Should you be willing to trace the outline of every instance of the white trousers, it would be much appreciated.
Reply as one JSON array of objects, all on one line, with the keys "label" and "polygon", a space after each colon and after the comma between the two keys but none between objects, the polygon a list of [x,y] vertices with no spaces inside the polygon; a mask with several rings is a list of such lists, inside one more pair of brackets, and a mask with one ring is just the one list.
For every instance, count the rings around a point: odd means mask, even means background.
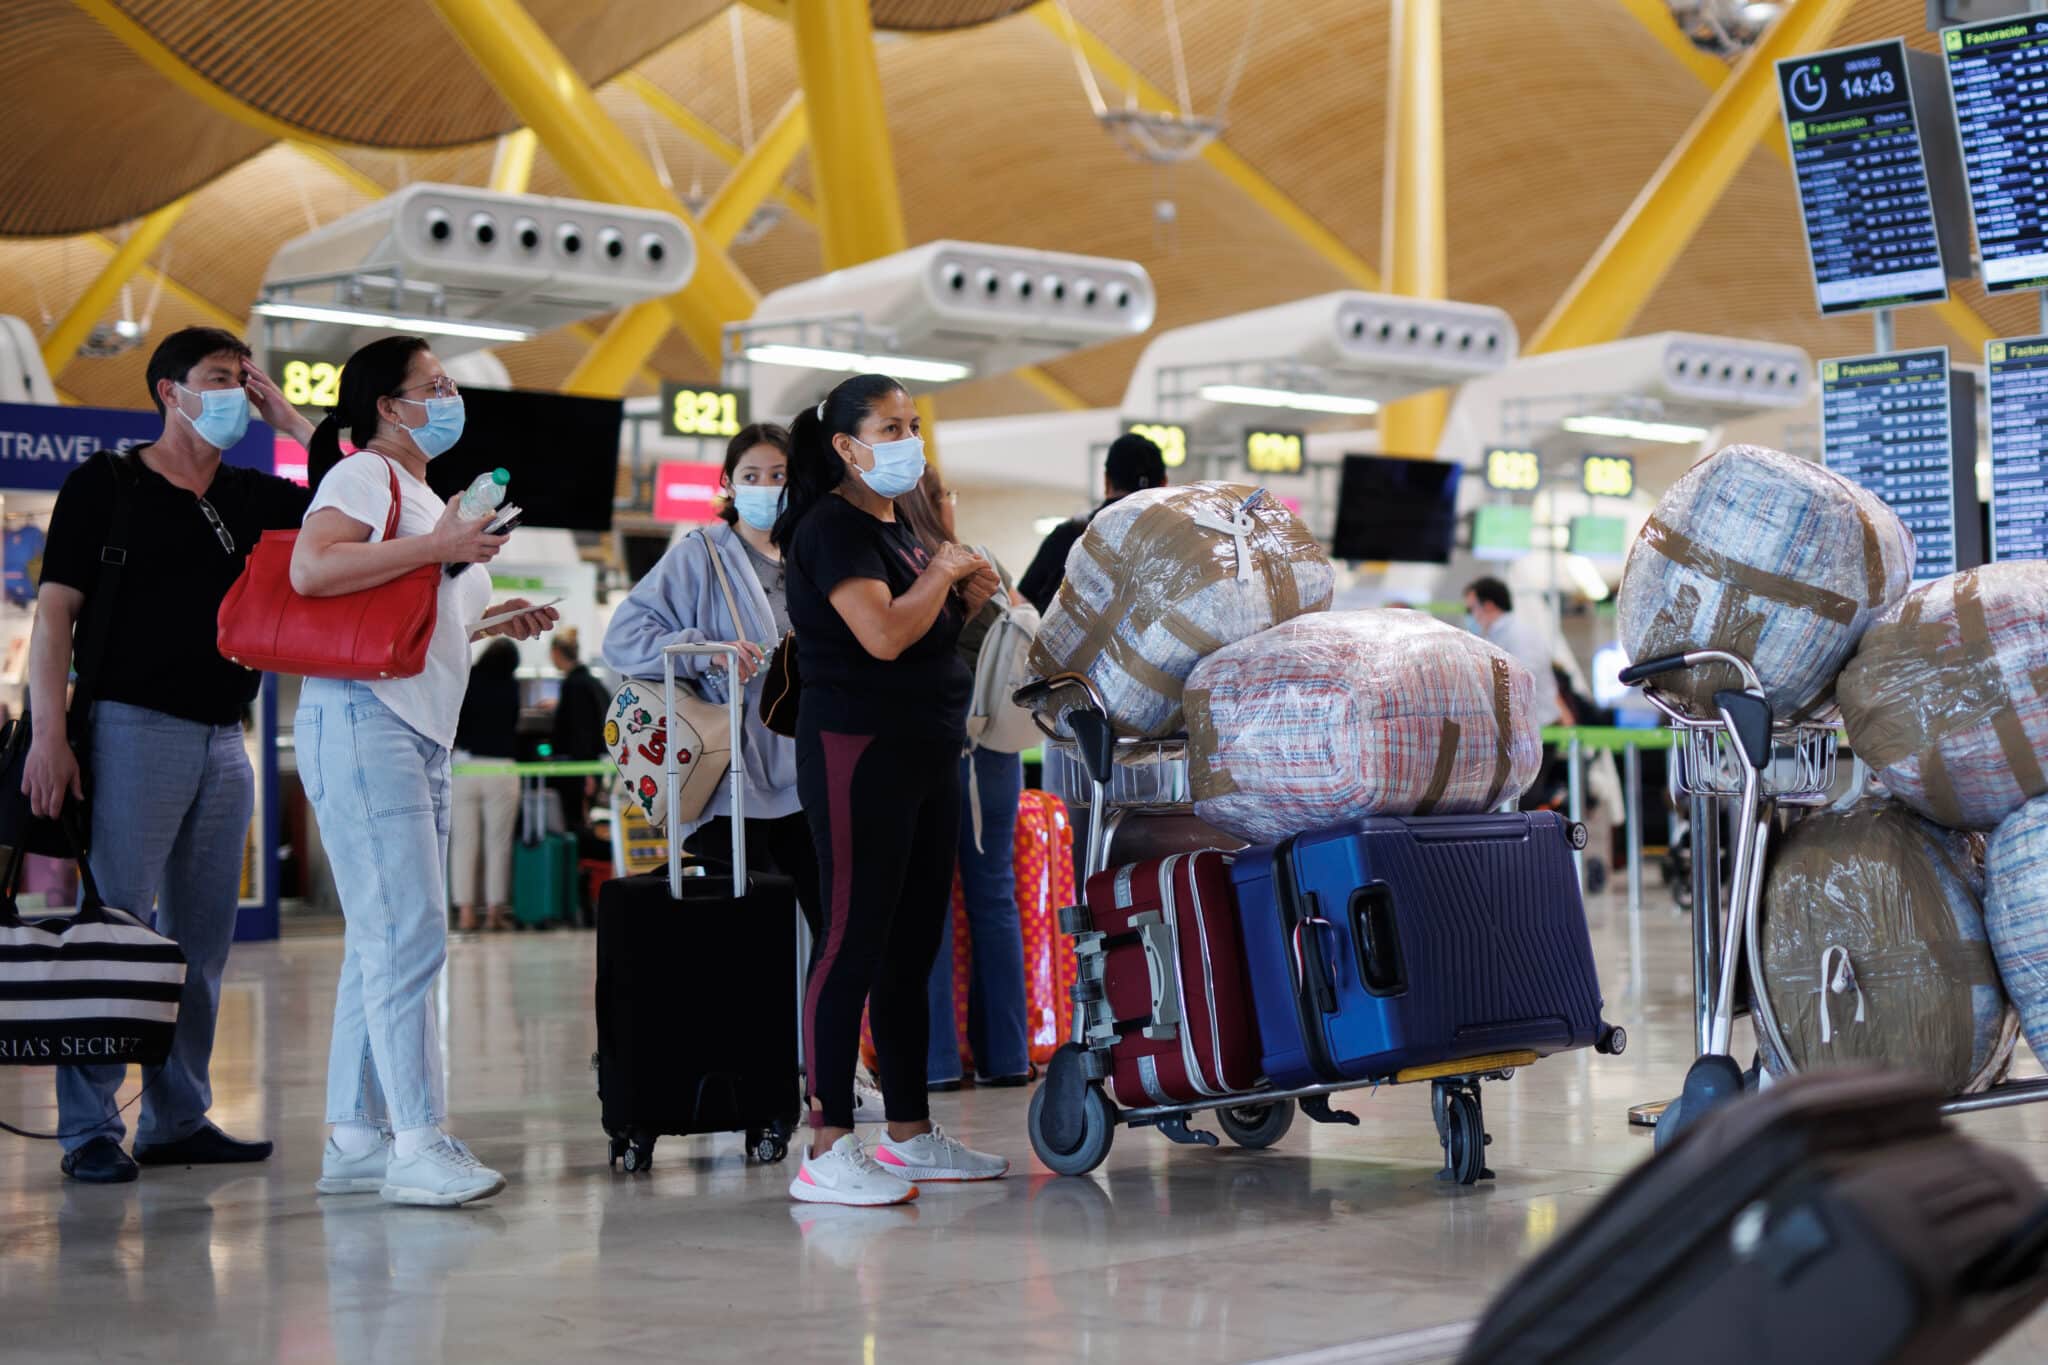
[{"label": "white trousers", "polygon": [[[520,808],[520,781],[513,775],[493,776],[461,776],[454,779],[451,839],[451,902],[458,907],[506,907],[510,905],[513,854]],[[480,866],[485,900],[477,900]]]}]

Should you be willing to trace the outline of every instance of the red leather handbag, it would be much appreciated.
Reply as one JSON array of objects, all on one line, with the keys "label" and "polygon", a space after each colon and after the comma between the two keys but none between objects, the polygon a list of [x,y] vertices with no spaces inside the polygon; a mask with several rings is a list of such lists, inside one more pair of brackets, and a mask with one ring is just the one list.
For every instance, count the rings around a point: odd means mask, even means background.
[{"label": "red leather handbag", "polygon": [[[218,651],[231,662],[256,670],[321,678],[367,681],[412,677],[422,673],[436,623],[441,564],[426,564],[375,588],[331,597],[306,597],[291,588],[290,566],[299,531],[264,531],[217,613]],[[392,503],[383,534],[386,541],[396,535],[401,497],[395,465],[389,469]]]}]

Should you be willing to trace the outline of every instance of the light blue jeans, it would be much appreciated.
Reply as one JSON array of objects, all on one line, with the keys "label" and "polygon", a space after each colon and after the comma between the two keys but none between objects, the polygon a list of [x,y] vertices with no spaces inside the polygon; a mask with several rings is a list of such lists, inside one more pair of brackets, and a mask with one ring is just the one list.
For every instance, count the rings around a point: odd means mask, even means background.
[{"label": "light blue jeans", "polygon": [[[1021,757],[977,748],[961,759],[962,810],[958,838],[958,864],[971,941],[971,975],[968,1042],[980,1074],[988,1078],[1025,1075],[1029,1070],[1027,1010],[1020,915],[1015,896],[1014,843],[1022,785]],[[927,1084],[961,1080],[962,1061],[955,1016],[954,921],[950,908],[929,985],[930,1032]],[[982,846],[975,846],[972,806],[977,786],[982,806]],[[970,764],[976,781],[969,783]]]},{"label": "light blue jeans", "polygon": [[[155,927],[180,945],[188,964],[171,1051],[163,1068],[145,1068],[136,1145],[176,1142],[200,1128],[212,1101],[209,1072],[222,975],[235,929],[244,847],[254,806],[254,780],[240,725],[212,726],[121,703],[98,702],[91,719],[92,871],[105,903],[148,918],[154,906]],[[72,1151],[101,1136],[120,1141],[126,1132],[116,1097],[126,1066],[58,1067],[56,1085],[63,1148]]]},{"label": "light blue jeans", "polygon": [[367,1123],[402,1130],[440,1124],[446,1116],[442,1048],[436,1019],[435,984],[446,958],[446,876],[450,822],[450,752],[405,724],[360,683],[318,679],[305,682],[294,724],[299,771],[327,852],[345,918],[345,949],[337,992],[329,1061],[326,1121]]}]

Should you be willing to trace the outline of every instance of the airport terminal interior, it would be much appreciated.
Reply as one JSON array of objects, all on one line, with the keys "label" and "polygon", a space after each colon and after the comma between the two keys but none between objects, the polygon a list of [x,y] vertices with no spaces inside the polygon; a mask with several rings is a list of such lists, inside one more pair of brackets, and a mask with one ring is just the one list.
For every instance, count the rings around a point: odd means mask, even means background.
[{"label": "airport terminal interior", "polygon": [[1175,1361],[1175,1365],[2048,1360],[2048,620],[2048,2],[1999,0],[0,0],[0,1100],[0,1361]]}]

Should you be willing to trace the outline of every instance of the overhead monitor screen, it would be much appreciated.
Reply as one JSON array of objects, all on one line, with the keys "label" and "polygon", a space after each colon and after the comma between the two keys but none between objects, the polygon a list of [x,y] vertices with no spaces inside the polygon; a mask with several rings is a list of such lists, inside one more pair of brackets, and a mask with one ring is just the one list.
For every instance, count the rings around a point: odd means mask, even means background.
[{"label": "overhead monitor screen", "polygon": [[501,466],[509,471],[508,500],[524,508],[524,525],[596,532],[611,530],[619,463],[622,408],[621,401],[524,390],[498,390],[464,387],[466,422],[461,440],[430,464],[428,482],[444,498],[460,492],[479,474]]},{"label": "overhead monitor screen", "polygon": [[1453,550],[1457,523],[1456,507],[1461,467],[1455,462],[1352,454],[1343,460],[1333,548],[1334,557],[1345,560],[1447,563]]},{"label": "overhead monitor screen", "polygon": [[1946,299],[1946,276],[1920,129],[1910,91],[1904,44],[1894,41],[1780,61],[1777,72],[1820,310],[1825,314]]},{"label": "overhead monitor screen", "polygon": [[2048,336],[1992,341],[1986,349],[1989,388],[1991,484],[1991,559],[2048,559]]},{"label": "overhead monitor screen", "polygon": [[[1826,361],[1822,363],[1823,454],[1826,467],[1872,491],[1897,513],[1914,537],[1917,552],[1914,580],[1932,579],[1975,564],[1974,557],[1958,562],[1958,476],[1949,356],[1943,348]],[[1970,539],[1975,540],[1976,507],[1969,507]],[[1966,453],[1961,461],[1974,481],[1973,455]],[[1970,432],[1969,450],[1974,450],[1974,431]],[[1974,426],[1964,414],[1964,427]]]},{"label": "overhead monitor screen", "polygon": [[2044,185],[2043,166],[2048,163],[2048,15],[2024,15],[1943,31],[1960,141],[1982,263],[1982,276],[1988,292],[2048,288],[2048,185]]}]

